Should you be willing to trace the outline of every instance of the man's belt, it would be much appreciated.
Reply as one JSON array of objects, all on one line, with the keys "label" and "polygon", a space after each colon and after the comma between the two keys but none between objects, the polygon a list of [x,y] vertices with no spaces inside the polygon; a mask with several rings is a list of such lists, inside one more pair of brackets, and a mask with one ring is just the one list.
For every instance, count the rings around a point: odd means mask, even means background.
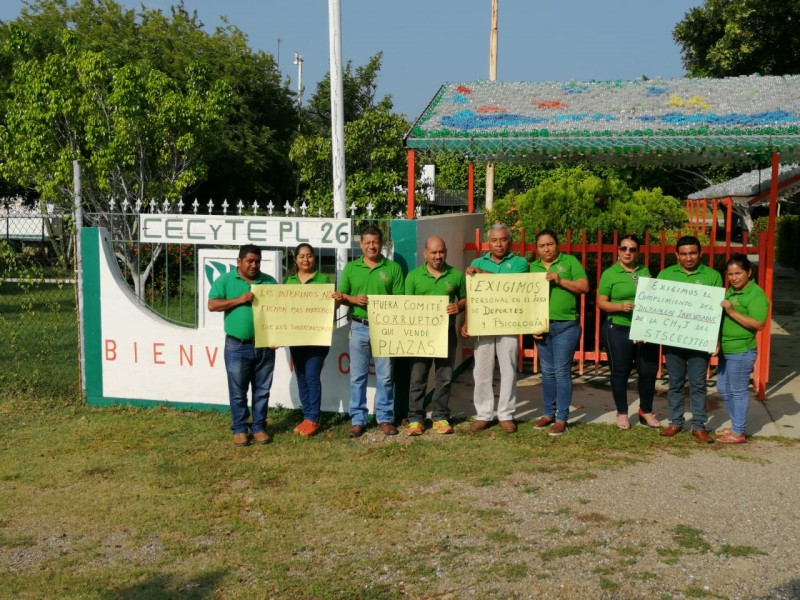
[{"label": "man's belt", "polygon": [[368,319],[361,318],[354,315],[351,315],[351,320],[355,321],[362,324],[369,327],[369,323]]},{"label": "man's belt", "polygon": [[255,340],[256,339],[241,339],[231,335],[227,334],[226,333],[226,337],[239,342],[243,344],[249,345],[250,344],[254,344]]}]

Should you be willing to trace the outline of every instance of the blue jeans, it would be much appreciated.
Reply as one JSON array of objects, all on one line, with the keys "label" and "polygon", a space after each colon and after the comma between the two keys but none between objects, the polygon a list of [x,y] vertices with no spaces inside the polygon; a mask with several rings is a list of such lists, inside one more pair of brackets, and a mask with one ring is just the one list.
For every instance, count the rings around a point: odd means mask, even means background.
[{"label": "blue jeans", "polygon": [[668,374],[668,400],[670,412],[670,425],[682,427],[685,421],[684,414],[685,407],[684,388],[688,378],[690,393],[690,406],[692,417],[690,424],[692,431],[705,429],[706,417],[706,376],[710,355],[706,352],[675,347],[663,346],[663,350]]},{"label": "blue jeans", "polygon": [[748,389],[750,378],[757,355],[756,350],[752,349],[742,353],[730,354],[720,354],[719,361],[717,387],[731,418],[731,429],[733,433],[744,434],[746,429],[746,420],[749,407],[750,397]]},{"label": "blue jeans", "polygon": [[544,334],[542,339],[536,341],[542,374],[543,415],[566,423],[572,396],[573,385],[571,369],[574,353],[581,336],[581,328],[579,322],[575,321],[551,321],[549,333]]},{"label": "blue jeans", "polygon": [[253,433],[265,431],[269,399],[275,363],[275,351],[268,348],[257,348],[251,343],[247,344],[226,336],[224,355],[228,384],[229,397],[232,420],[231,431],[235,434],[248,432],[248,421],[250,414],[248,407],[248,389],[252,388],[252,424],[250,428]]},{"label": "blue jeans", "polygon": [[601,338],[608,354],[609,365],[611,369],[610,381],[612,393],[617,413],[627,415],[628,411],[627,396],[627,385],[634,363],[636,367],[640,407],[643,413],[652,413],[658,363],[659,348],[657,344],[645,343],[635,343],[630,340],[630,327],[615,324],[607,319],[603,324],[601,331]]},{"label": "blue jeans", "polygon": [[290,352],[297,380],[298,388],[304,419],[318,423],[320,419],[321,395],[321,383],[320,376],[324,361],[331,347],[327,346],[290,346]]},{"label": "blue jeans", "polygon": [[[368,413],[366,395],[370,361],[372,354],[369,336],[369,327],[354,320],[351,324],[349,345],[350,361],[350,378],[351,392],[349,409],[352,425],[367,425]],[[392,358],[374,358],[376,378],[375,410],[377,423],[392,423],[394,419],[394,402],[392,365]]]}]

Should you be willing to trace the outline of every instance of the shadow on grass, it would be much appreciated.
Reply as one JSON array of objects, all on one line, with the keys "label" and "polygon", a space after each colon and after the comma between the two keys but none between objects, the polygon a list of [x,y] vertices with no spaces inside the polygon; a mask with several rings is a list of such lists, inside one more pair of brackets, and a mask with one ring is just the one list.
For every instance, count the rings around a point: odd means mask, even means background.
[{"label": "shadow on grass", "polygon": [[210,571],[193,578],[185,579],[174,575],[164,574],[156,574],[133,585],[120,589],[106,591],[100,597],[106,600],[174,600],[200,599],[214,597],[216,588],[228,571],[224,569]]}]

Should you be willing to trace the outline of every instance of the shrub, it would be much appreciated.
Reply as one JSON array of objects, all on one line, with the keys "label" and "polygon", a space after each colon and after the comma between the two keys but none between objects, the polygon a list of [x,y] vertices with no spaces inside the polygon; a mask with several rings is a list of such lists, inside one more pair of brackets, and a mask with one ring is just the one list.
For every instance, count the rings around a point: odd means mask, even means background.
[{"label": "shrub", "polygon": [[612,175],[602,177],[592,173],[581,167],[559,169],[523,194],[510,193],[495,202],[493,209],[487,213],[487,224],[497,221],[503,222],[515,229],[524,228],[530,235],[542,229],[551,228],[558,232],[586,230],[589,237],[593,239],[599,230],[610,236],[614,230],[627,233],[632,231],[642,236],[646,231],[659,232],[664,229],[678,229],[685,225],[687,219],[682,203],[676,198],[664,195],[660,188],[632,190],[626,183]]}]

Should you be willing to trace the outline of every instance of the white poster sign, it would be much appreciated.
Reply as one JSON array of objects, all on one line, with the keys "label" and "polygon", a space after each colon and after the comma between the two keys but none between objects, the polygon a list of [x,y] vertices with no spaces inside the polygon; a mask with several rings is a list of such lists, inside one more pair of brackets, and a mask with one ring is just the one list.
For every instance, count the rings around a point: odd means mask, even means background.
[{"label": "white poster sign", "polygon": [[722,309],[720,304],[725,294],[725,288],[661,280],[644,277],[639,277],[637,287],[635,305],[629,339],[640,340],[665,345],[709,352],[713,353],[716,349],[718,335],[722,317]]}]

